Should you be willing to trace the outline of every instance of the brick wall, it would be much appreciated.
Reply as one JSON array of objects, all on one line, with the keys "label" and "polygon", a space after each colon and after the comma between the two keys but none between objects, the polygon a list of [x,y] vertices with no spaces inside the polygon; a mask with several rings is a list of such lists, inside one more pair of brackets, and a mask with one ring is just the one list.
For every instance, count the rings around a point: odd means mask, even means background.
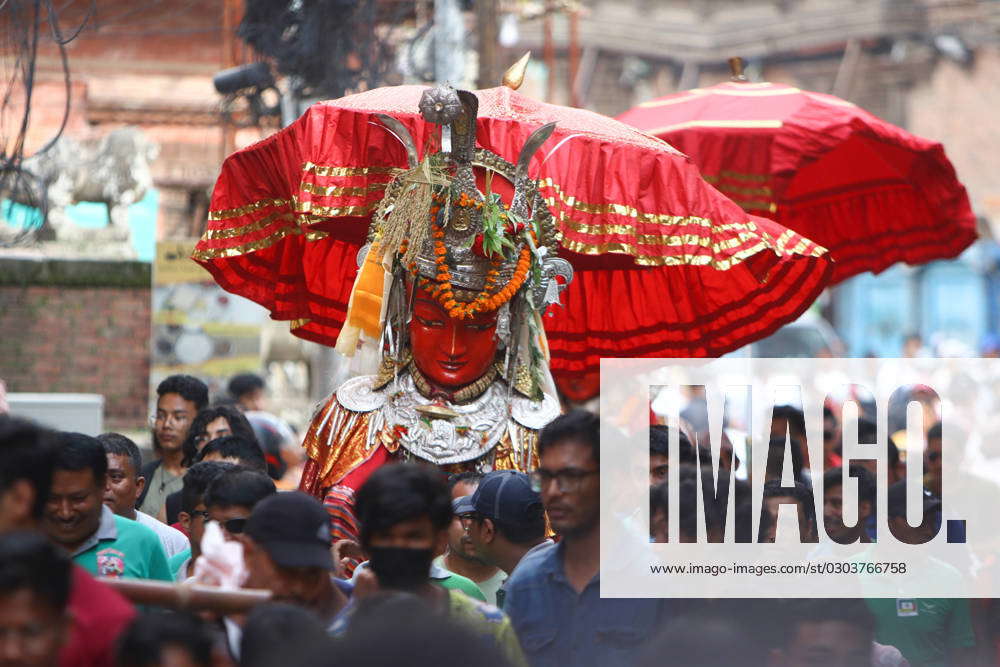
[{"label": "brick wall", "polygon": [[103,394],[105,398],[105,427],[109,429],[140,429],[147,418],[150,326],[150,265],[139,262],[0,258],[0,374],[12,392],[74,392]]}]

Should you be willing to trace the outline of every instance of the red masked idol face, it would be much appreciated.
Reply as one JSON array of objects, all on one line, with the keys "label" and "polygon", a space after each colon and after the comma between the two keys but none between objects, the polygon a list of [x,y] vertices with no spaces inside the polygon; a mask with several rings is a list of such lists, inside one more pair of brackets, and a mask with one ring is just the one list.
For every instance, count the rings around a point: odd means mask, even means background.
[{"label": "red masked idol face", "polygon": [[417,289],[413,315],[410,325],[410,340],[414,362],[423,375],[434,384],[449,389],[461,387],[472,383],[484,375],[494,360],[498,344],[494,338],[497,320],[497,312],[482,313],[471,319],[453,319],[433,298],[426,290]]}]

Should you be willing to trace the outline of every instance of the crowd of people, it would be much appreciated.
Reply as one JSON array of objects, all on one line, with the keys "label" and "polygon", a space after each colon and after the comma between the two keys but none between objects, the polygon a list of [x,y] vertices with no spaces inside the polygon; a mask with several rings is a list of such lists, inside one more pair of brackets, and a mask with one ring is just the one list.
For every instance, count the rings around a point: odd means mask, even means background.
[{"label": "crowd of people", "polygon": [[[538,442],[538,468],[530,474],[509,470],[448,475],[436,466],[400,462],[379,468],[360,486],[356,499],[357,540],[335,540],[336,510],[301,492],[281,489],[295,458],[284,452],[291,437],[279,420],[260,409],[261,382],[237,377],[232,404],[210,407],[207,386],[191,376],[171,376],[159,384],[152,426],[155,460],[144,462],[136,443],[121,434],[88,435],[54,431],[15,417],[0,415],[0,665],[368,665],[599,666],[636,665],[737,665],[758,666],[971,665],[986,655],[991,607],[962,600],[676,600],[600,598],[600,453],[598,416],[580,409],[563,414],[542,429]],[[134,605],[106,582],[112,577],[268,591],[269,600],[239,612],[200,608],[197,613]],[[650,443],[651,541],[667,541],[667,426],[652,426]],[[856,468],[864,499],[857,527],[845,527],[840,516],[840,489],[832,477],[825,486],[823,523],[845,541],[869,541],[866,519],[873,515],[874,495],[867,470]],[[696,444],[681,432],[681,498],[694,490]],[[691,540],[697,533],[682,504],[681,540]],[[789,501],[787,488],[771,480],[764,496]],[[797,484],[790,500],[814,507],[804,484]],[[800,416],[791,408],[782,414],[795,438]],[[815,537],[818,517],[808,516],[800,530]],[[939,505],[929,490],[925,510],[931,519]],[[773,538],[774,523],[763,522],[759,539]],[[741,465],[729,448],[723,470]],[[805,474],[798,456],[795,476]]]}]

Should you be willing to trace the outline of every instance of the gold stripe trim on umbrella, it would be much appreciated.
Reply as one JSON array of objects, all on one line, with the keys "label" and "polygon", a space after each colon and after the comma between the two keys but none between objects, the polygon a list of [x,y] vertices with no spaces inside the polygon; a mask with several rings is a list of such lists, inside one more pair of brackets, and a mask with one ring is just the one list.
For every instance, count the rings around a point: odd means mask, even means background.
[{"label": "gold stripe trim on umbrella", "polygon": [[740,172],[729,170],[723,170],[715,175],[702,175],[705,180],[713,184],[725,179],[753,182],[758,182],[762,183],[770,181],[771,176],[767,174]]},{"label": "gold stripe trim on umbrella", "polygon": [[289,320],[289,329],[292,330],[303,327],[311,323],[312,320],[309,318],[298,318],[300,319]]},{"label": "gold stripe trim on umbrella", "polygon": [[776,250],[779,254],[785,254],[785,246],[788,241],[794,237],[794,233],[790,230],[785,230],[777,240],[774,245]]},{"label": "gold stripe trim on umbrella", "polygon": [[199,260],[209,260],[221,258],[228,258],[240,256],[268,248],[287,236],[303,234],[306,241],[318,241],[330,237],[328,232],[312,230],[304,232],[299,227],[285,227],[259,240],[225,248],[209,248],[195,251],[192,255],[192,259]]},{"label": "gold stripe trim on umbrella", "polygon": [[693,120],[647,130],[649,134],[658,135],[662,133],[683,129],[694,128],[767,129],[781,128],[783,124],[782,120],[772,119],[766,120]]},{"label": "gold stripe trim on umbrella", "polygon": [[744,211],[767,211],[773,213],[777,211],[777,206],[775,202],[764,200],[742,200],[738,198],[732,198],[734,202],[738,204]]},{"label": "gold stripe trim on umbrella", "polygon": [[672,235],[650,234],[637,234],[633,225],[598,224],[592,225],[566,218],[559,221],[567,228],[577,233],[598,236],[603,236],[613,234],[630,236],[632,241],[636,244],[665,247],[691,246],[695,245],[711,249],[715,252],[727,251],[741,246],[748,242],[759,240],[760,236],[754,233],[746,232],[740,232],[733,238],[714,241],[712,236],[700,234],[684,234]]},{"label": "gold stripe trim on umbrella", "polygon": [[348,217],[363,217],[372,213],[378,207],[378,202],[363,205],[334,207],[332,206],[321,206],[315,205],[310,201],[301,201],[295,200],[295,211],[298,213],[304,213],[311,214],[312,219],[319,218]]},{"label": "gold stripe trim on umbrella", "polygon": [[678,224],[698,224],[708,227],[712,227],[712,222],[708,219],[695,216],[682,216],[663,214],[643,213],[634,207],[624,204],[613,203],[603,204],[594,204],[578,201],[575,196],[565,194],[560,186],[550,178],[545,178],[538,181],[538,187],[551,189],[558,198],[545,198],[546,203],[551,207],[558,202],[576,210],[593,215],[604,215],[610,213],[627,217],[637,218],[645,222],[655,223]]},{"label": "gold stripe trim on umbrella", "polygon": [[[575,210],[591,215],[601,215],[612,214],[634,218],[644,223],[674,226],[697,225],[719,232],[738,230],[756,232],[756,226],[751,222],[738,222],[716,225],[709,219],[696,216],[682,216],[639,212],[636,208],[623,204],[593,204],[577,201],[575,197],[566,195],[558,185],[553,182],[551,178],[538,180],[539,188],[549,188],[559,197],[547,197],[543,199],[550,208],[554,208],[558,202]],[[567,216],[562,212],[559,217],[561,222],[567,220]],[[634,226],[630,233],[638,233]]]},{"label": "gold stripe trim on umbrella", "polygon": [[234,227],[219,229],[207,229],[200,239],[205,240],[222,240],[236,237],[241,235],[258,231],[265,228],[271,224],[276,220],[282,220],[288,222],[293,222],[293,217],[290,213],[282,212],[273,212],[257,221]]},{"label": "gold stripe trim on umbrella", "polygon": [[752,196],[773,196],[772,190],[769,186],[755,187],[744,187],[732,185],[725,183],[721,183],[716,179],[715,185],[719,190],[728,194],[734,194],[747,197]]},{"label": "gold stripe trim on umbrella", "polygon": [[[632,255],[638,265],[699,264],[713,264],[717,267],[730,266],[734,258],[748,255],[746,248],[725,259],[715,259],[708,255],[686,254],[651,256],[637,253],[636,245],[656,245],[666,247],[693,245],[711,249],[715,254],[734,249],[761,237],[761,232],[752,221],[716,225],[709,219],[696,216],[682,216],[641,212],[629,205],[612,203],[599,205],[579,201],[563,192],[561,187],[549,178],[538,181],[539,188],[549,188],[557,197],[544,198],[551,208],[559,202],[572,209],[591,215],[615,214],[642,222],[676,227],[699,226],[716,232],[736,232],[736,237],[714,241],[712,237],[695,233],[681,234],[640,234],[636,225],[607,223],[589,224],[570,219],[568,212],[560,211],[557,217],[560,223],[579,233],[596,235],[625,234],[633,236],[637,243],[612,243],[590,244],[573,240],[564,240],[563,245],[568,249],[589,254],[615,252]],[[195,251],[191,257],[198,260],[235,257],[264,249],[291,235],[303,233],[306,240],[315,241],[330,237],[328,232],[306,229],[305,225],[340,216],[367,216],[378,206],[376,201],[365,205],[336,207],[315,205],[310,201],[303,202],[294,196],[291,201],[282,199],[269,199],[251,203],[243,207],[211,212],[209,218],[214,220],[235,217],[271,206],[290,205],[300,216],[298,225],[279,228],[264,238],[225,248],[209,248]],[[278,219],[292,220],[288,213],[274,212],[261,219],[236,227],[206,231],[201,240],[220,240],[263,229]],[[766,180],[768,176],[722,172],[718,176],[750,180]],[[383,183],[363,188],[343,188],[350,191],[379,189]],[[768,243],[760,241],[753,248],[766,247]]]},{"label": "gold stripe trim on umbrella", "polygon": [[[583,254],[596,254],[613,253],[630,255],[639,266],[677,266],[681,265],[710,266],[719,270],[727,270],[752,255],[771,246],[767,241],[759,241],[751,247],[736,251],[729,258],[717,259],[711,254],[682,253],[666,255],[649,255],[639,254],[637,245],[632,243],[609,243],[591,244],[563,238],[562,246],[569,250]],[[195,251],[192,255],[192,259],[204,261],[222,258],[231,258],[258,251],[273,245],[285,237],[303,233],[300,227],[285,227],[262,239],[228,248],[213,248]],[[688,243],[710,248],[715,253],[739,247],[754,238],[749,234],[743,233],[736,238],[710,243],[709,238],[696,235],[679,235],[668,245]],[[807,248],[810,242],[803,238],[791,252],[785,251],[785,255],[798,254]],[[646,235],[639,238],[640,243],[662,243],[663,236],[655,235]],[[306,240],[313,241],[328,237],[328,233],[311,231],[304,234]],[[817,257],[826,253],[825,249],[816,245],[809,254]],[[756,228],[751,221],[748,226]]]},{"label": "gold stripe trim on umbrella", "polygon": [[302,171],[320,176],[333,176],[337,177],[362,176],[376,174],[392,174],[400,168],[386,166],[362,167],[352,167],[328,165],[319,165],[308,161],[302,164]]},{"label": "gold stripe trim on umbrella", "polygon": [[209,248],[192,252],[192,259],[199,260],[206,260],[235,257],[264,249],[273,245],[286,236],[303,233],[299,227],[284,227],[261,239],[231,247],[223,248]]},{"label": "gold stripe trim on umbrella", "polygon": [[729,269],[761,251],[769,249],[766,243],[760,242],[749,248],[740,251],[725,259],[717,259],[710,255],[694,254],[688,253],[666,256],[657,256],[637,255],[635,245],[624,243],[587,244],[581,242],[563,239],[562,245],[568,250],[582,254],[595,255],[612,253],[630,255],[637,265],[646,266],[710,266],[715,269],[724,271]]},{"label": "gold stripe trim on umbrella", "polygon": [[387,187],[387,183],[374,183],[367,186],[350,187],[348,186],[323,186],[309,182],[303,182],[300,187],[303,191],[316,195],[327,197],[333,196],[356,197],[366,196],[373,192],[383,190]]},{"label": "gold stripe trim on umbrella", "polygon": [[239,217],[264,208],[280,206],[287,206],[290,202],[285,199],[264,199],[236,208],[215,210],[209,212],[208,219],[213,221],[229,219]]}]

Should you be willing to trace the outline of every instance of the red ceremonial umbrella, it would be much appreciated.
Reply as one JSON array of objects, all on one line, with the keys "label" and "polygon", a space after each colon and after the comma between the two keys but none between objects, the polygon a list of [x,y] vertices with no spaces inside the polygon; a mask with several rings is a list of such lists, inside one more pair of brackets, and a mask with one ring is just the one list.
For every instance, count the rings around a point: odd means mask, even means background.
[{"label": "red ceremonial umbrella", "polygon": [[[597,372],[600,356],[717,356],[762,337],[801,314],[828,283],[832,263],[822,248],[769,220],[750,215],[703,181],[693,163],[667,144],[609,118],[591,112],[540,103],[503,87],[475,92],[479,100],[477,145],[513,161],[531,132],[543,124],[557,120],[555,132],[536,155],[530,169],[562,232],[560,253],[575,267],[576,277],[545,321],[554,375],[564,379]],[[416,109],[424,86],[404,86],[378,89],[313,106],[292,126],[227,158],[213,194],[207,229],[194,254],[224,288],[263,304],[275,319],[291,320],[294,334],[332,346],[344,322],[348,299],[357,272],[356,253],[365,241],[368,223],[395,169],[407,166],[405,148],[374,115],[384,112],[406,125],[418,146],[425,146],[440,133],[439,127],[425,122]]]},{"label": "red ceremonial umbrella", "polygon": [[914,264],[956,256],[976,239],[975,220],[967,196],[940,144],[915,136],[842,99],[779,84],[737,81],[691,90],[646,102],[619,116],[620,120],[661,138],[693,158],[706,179],[752,214],[767,215],[828,249],[834,260],[834,283],[864,271],[879,272],[900,261]]}]

